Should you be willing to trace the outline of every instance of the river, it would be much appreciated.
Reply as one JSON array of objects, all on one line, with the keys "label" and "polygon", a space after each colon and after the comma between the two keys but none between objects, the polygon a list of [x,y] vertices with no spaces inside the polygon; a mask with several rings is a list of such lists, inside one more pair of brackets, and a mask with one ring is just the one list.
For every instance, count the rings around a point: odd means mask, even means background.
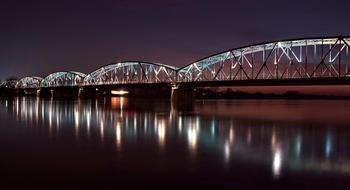
[{"label": "river", "polygon": [[36,97],[0,98],[0,175],[3,187],[20,188],[67,189],[98,189],[110,187],[147,187],[167,189],[172,188],[253,189],[346,189],[350,184],[350,101],[342,100],[197,100],[191,110],[178,110],[167,100],[133,99],[122,97],[115,97],[95,99],[43,99]]}]

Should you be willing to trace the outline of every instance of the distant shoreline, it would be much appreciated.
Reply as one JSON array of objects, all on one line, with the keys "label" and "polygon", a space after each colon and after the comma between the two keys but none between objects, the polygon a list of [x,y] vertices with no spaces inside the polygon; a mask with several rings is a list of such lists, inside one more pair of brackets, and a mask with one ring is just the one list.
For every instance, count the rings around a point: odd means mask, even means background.
[{"label": "distant shoreline", "polygon": [[306,99],[310,100],[311,99],[340,100],[350,100],[350,96],[328,95],[305,94],[304,94],[297,91],[288,91],[284,93],[280,94],[274,93],[261,93],[263,92],[250,93],[242,91],[235,91],[231,90],[221,91],[217,91],[209,89],[196,89],[195,95],[196,99]]},{"label": "distant shoreline", "polygon": [[[223,91],[219,91],[214,89],[208,88],[196,88],[195,91],[195,98],[198,99],[284,99],[289,100],[287,99],[303,100],[301,99],[310,100],[350,100],[350,96],[330,95],[324,95],[312,94],[302,93],[298,91],[287,91],[284,93],[266,93],[258,92],[252,93],[239,90],[235,90],[229,89]],[[18,96],[13,89],[8,89],[0,88],[0,97],[11,97]],[[162,98],[166,99],[170,98],[170,94],[165,95],[161,97],[156,97],[162,99]],[[141,97],[129,96],[129,98],[143,98]],[[149,97],[148,98],[144,97],[144,99],[153,99]],[[100,96],[103,97],[109,97],[108,96]],[[123,97],[128,97],[127,95]],[[23,95],[18,95],[21,96]],[[114,96],[109,96],[112,97]]]}]

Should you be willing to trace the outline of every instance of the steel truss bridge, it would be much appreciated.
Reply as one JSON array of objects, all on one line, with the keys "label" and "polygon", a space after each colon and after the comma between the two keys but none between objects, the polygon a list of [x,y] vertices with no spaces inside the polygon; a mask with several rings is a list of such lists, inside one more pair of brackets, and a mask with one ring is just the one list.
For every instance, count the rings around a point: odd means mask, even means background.
[{"label": "steel truss bridge", "polygon": [[350,42],[350,37],[341,36],[339,37],[329,37],[296,39],[275,41],[246,46],[229,50],[201,59],[183,67],[179,68],[162,64],[138,61],[128,61],[110,64],[97,69],[88,74],[71,71],[53,73],[44,78],[36,77],[26,77],[16,81],[6,81],[1,84],[2,86],[20,89],[75,86],[84,87],[88,86],[111,85],[134,85],[157,84],[170,84],[174,86],[186,86],[190,87],[211,86],[260,85],[297,85],[350,84],[350,58],[349,54]]}]

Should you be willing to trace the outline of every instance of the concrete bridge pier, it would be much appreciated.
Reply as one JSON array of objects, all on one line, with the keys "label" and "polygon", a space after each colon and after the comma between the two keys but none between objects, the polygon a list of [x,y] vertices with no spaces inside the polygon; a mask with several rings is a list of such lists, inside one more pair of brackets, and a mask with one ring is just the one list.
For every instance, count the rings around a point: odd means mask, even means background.
[{"label": "concrete bridge pier", "polygon": [[38,89],[34,88],[28,88],[26,89],[18,89],[18,95],[23,96],[36,96],[40,93],[38,93]]},{"label": "concrete bridge pier", "polygon": [[52,96],[52,94],[51,89],[47,88],[40,88],[39,92],[39,96],[42,97],[47,98],[51,98]]},{"label": "concrete bridge pier", "polygon": [[17,96],[18,94],[18,90],[13,88],[0,88],[0,96],[6,96],[8,97],[13,96]]},{"label": "concrete bridge pier", "polygon": [[64,86],[66,87],[60,87],[42,88],[40,89],[40,93],[39,93],[41,97],[52,98],[78,98],[79,96],[79,87],[75,86],[70,87]]},{"label": "concrete bridge pier", "polygon": [[194,88],[190,87],[184,87],[174,86],[172,87],[171,98],[171,103],[173,108],[177,110],[186,110],[184,111],[192,110],[194,107],[195,101],[195,97]]},{"label": "concrete bridge pier", "polygon": [[94,98],[98,97],[98,89],[93,87],[80,87],[79,90],[79,97],[82,98]]}]

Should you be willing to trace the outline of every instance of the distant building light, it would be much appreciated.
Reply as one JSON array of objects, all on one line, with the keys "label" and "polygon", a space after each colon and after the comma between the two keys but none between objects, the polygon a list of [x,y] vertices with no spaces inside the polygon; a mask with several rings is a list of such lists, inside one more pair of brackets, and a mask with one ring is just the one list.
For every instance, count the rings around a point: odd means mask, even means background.
[{"label": "distant building light", "polygon": [[124,95],[130,93],[128,91],[122,90],[111,90],[111,94],[114,95]]}]

